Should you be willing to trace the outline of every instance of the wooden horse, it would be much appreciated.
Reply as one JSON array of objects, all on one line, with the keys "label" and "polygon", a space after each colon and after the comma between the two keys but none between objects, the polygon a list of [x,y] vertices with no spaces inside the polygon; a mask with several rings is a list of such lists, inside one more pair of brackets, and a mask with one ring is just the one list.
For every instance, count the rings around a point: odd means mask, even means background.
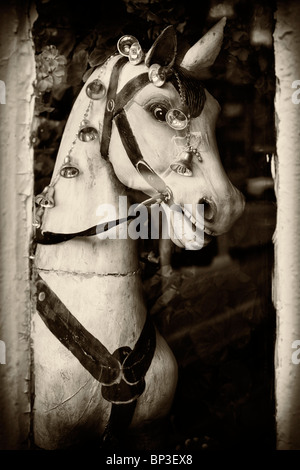
[{"label": "wooden horse", "polygon": [[[220,161],[214,133],[219,106],[215,99],[204,89],[198,78],[200,70],[211,65],[220,51],[225,23],[224,18],[189,50],[178,63],[176,35],[172,27],[166,28],[145,55],[137,40],[131,36],[123,36],[118,43],[118,52],[93,71],[76,100],[64,131],[51,183],[36,199],[38,207],[35,220],[37,248],[35,260],[37,312],[32,321],[35,386],[34,417],[34,438],[36,446],[47,449],[67,448],[95,438],[102,444],[119,441],[131,430],[147,428],[148,423],[160,422],[169,412],[177,383],[177,365],[172,353],[147,314],[143,297],[137,246],[138,230],[137,218],[147,206],[162,207],[168,215],[170,237],[178,246],[199,250],[215,236],[227,231],[244,209],[244,198],[228,179]],[[130,204],[129,194],[149,195],[133,212],[126,212]],[[199,207],[205,208],[203,225],[199,221]],[[146,228],[139,219],[140,232]]]}]

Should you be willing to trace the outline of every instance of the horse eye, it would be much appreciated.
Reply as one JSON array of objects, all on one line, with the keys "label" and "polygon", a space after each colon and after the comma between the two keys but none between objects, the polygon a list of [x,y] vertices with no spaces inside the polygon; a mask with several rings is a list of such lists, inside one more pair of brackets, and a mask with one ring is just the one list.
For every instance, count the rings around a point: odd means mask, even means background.
[{"label": "horse eye", "polygon": [[157,120],[161,122],[165,121],[166,119],[166,115],[168,111],[168,110],[165,106],[156,104],[152,106],[151,106],[150,110],[153,115],[155,118]]}]

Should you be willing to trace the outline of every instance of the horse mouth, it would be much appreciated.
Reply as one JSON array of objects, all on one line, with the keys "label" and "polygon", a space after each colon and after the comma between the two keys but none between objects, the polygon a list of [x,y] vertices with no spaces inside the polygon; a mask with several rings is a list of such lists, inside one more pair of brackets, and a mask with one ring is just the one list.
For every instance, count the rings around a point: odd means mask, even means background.
[{"label": "horse mouth", "polygon": [[202,230],[203,234],[203,247],[207,245],[211,242],[214,237],[214,235],[212,231],[205,227],[205,223],[201,222],[199,223],[191,213],[184,207],[180,206],[185,219],[186,220],[187,220],[191,223],[192,229],[195,233],[199,233],[196,231]]},{"label": "horse mouth", "polygon": [[199,216],[199,220],[195,218],[187,208],[187,207],[180,204],[174,204],[170,207],[168,204],[162,203],[163,208],[168,216],[170,224],[170,237],[175,244],[180,247],[191,250],[199,250],[208,245],[213,238],[213,233],[206,228],[203,219]]}]

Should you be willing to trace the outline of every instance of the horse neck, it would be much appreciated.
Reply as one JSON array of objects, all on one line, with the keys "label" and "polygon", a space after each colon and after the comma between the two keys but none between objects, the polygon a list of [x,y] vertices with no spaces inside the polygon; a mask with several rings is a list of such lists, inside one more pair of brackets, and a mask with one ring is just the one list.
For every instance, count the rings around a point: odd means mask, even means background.
[{"label": "horse neck", "polygon": [[[106,102],[105,100],[89,100],[83,87],[76,99],[66,125],[57,157],[51,182],[55,189],[55,208],[46,209],[43,222],[42,230],[58,233],[71,233],[81,231],[98,224],[115,218],[108,215],[107,219],[101,216],[101,208],[105,203],[115,208],[116,219],[119,217],[119,196],[126,196],[126,190],[116,177],[111,164],[101,156],[99,139],[87,142],[83,142],[76,138],[80,124],[88,107],[89,109],[87,119],[91,122],[92,126],[99,130],[100,137]],[[135,242],[129,238],[120,240],[112,239],[100,240],[97,235],[88,239],[77,239],[49,248],[39,249],[37,259],[44,266],[51,266],[55,269],[64,269],[75,272],[118,273],[135,272],[138,268],[137,248]],[[71,160],[79,167],[79,176],[69,179],[59,176],[65,157],[71,153]],[[112,59],[101,80],[108,86],[112,66],[116,59]],[[91,81],[98,76],[99,72],[95,71],[88,81]],[[46,260],[42,262],[41,256],[50,253]]]},{"label": "horse neck", "polygon": [[[35,265],[40,275],[76,317],[89,331],[98,332],[98,339],[112,351],[123,344],[134,345],[144,324],[146,310],[143,298],[143,291],[139,269],[137,242],[129,237],[113,239],[96,236],[88,237],[76,237],[71,240],[54,245],[39,245],[36,252]],[[87,106],[87,98],[83,89],[76,101],[68,120],[57,157],[51,182],[55,190],[54,196],[55,206],[46,210],[43,219],[42,230],[57,233],[74,233],[82,231],[100,223],[125,216],[119,213],[119,197],[127,195],[126,188],[119,182],[110,163],[101,156],[99,138],[89,142],[81,142],[78,138],[71,152],[72,161],[77,164],[80,170],[78,177],[67,179],[59,176],[61,167],[73,144],[79,125]],[[97,129],[103,117],[104,103],[94,102],[88,118]],[[115,217],[107,213],[107,218],[101,217],[101,206],[108,204],[115,209]]]},{"label": "horse neck", "polygon": [[[124,186],[117,180],[109,162],[94,161],[92,169],[92,160],[82,158],[82,165],[87,167],[82,169],[80,177],[69,180],[61,178],[55,187],[55,207],[46,210],[43,221],[42,230],[58,233],[69,233],[78,232],[99,224],[126,216],[127,212],[125,205],[127,200]],[[39,269],[91,274],[108,275],[124,275],[137,272],[139,267],[136,242],[127,235],[127,222],[115,229],[111,230],[105,234],[82,238],[78,237],[72,240],[55,245],[43,246],[38,247],[36,258],[36,263]],[[119,229],[123,230],[123,238],[120,240]],[[118,213],[121,207],[122,212]],[[122,199],[120,204],[120,195]]]}]

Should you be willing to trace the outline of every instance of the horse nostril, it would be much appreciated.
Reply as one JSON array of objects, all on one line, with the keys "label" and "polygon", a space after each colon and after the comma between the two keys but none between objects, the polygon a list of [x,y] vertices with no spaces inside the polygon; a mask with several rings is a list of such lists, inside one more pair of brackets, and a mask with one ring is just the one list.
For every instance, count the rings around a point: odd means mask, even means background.
[{"label": "horse nostril", "polygon": [[211,201],[204,197],[199,200],[198,204],[203,204],[204,206],[204,219],[211,222],[214,218],[216,210],[215,204]]}]

